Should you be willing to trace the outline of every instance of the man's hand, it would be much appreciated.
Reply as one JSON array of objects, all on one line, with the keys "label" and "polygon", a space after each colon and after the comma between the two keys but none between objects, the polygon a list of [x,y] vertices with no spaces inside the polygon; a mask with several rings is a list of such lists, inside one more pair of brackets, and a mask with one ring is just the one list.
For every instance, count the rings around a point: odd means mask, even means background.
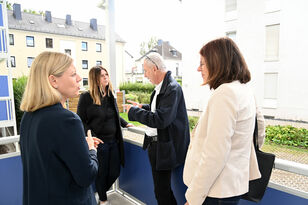
[{"label": "man's hand", "polygon": [[128,103],[132,103],[130,104],[123,104],[124,109],[125,108],[127,114],[132,106],[136,106],[140,108],[142,107],[142,104],[140,104],[136,102],[129,100],[127,100]]}]

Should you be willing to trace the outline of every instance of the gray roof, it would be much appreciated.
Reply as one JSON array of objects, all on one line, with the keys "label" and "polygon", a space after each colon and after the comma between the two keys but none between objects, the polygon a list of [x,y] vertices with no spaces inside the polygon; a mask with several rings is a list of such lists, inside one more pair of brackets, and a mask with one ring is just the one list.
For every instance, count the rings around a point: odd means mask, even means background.
[{"label": "gray roof", "polygon": [[[90,19],[88,23],[77,21],[72,21],[72,25],[65,24],[65,19],[56,18],[52,17],[52,23],[47,22],[42,15],[33,14],[22,12],[22,20],[16,20],[13,15],[13,10],[7,10],[8,18],[8,25],[9,29],[13,29],[20,30],[36,32],[51,34],[55,34],[69,36],[81,37],[94,39],[105,40],[105,26],[101,25],[97,25],[97,31],[90,28]],[[126,42],[116,33],[116,41],[124,43]]]}]

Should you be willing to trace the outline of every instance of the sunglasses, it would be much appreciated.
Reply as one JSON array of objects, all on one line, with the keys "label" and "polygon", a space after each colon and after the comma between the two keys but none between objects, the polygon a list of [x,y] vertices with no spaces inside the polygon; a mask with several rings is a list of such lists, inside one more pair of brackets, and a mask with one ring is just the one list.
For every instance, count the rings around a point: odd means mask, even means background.
[{"label": "sunglasses", "polygon": [[158,67],[156,63],[149,57],[146,55],[144,56],[155,65],[158,70]]}]

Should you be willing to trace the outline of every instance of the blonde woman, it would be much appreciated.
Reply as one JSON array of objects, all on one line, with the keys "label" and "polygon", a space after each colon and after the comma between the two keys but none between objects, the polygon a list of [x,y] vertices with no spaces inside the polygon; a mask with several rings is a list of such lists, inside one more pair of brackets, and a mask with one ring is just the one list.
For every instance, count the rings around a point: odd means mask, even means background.
[{"label": "blonde woman", "polygon": [[45,204],[70,205],[92,205],[96,204],[93,192],[90,186],[95,179],[98,169],[96,153],[96,147],[100,140],[90,137],[92,136],[85,137],[81,120],[77,115],[62,106],[67,98],[75,97],[78,93],[79,89],[79,83],[81,79],[77,73],[72,58],[65,54],[54,52],[44,52],[37,56],[32,64],[30,74],[20,108],[25,112],[21,121],[20,136],[21,155],[23,167],[23,205],[38,205]]},{"label": "blonde woman", "polygon": [[255,179],[260,177],[255,153],[253,149],[253,136],[256,112],[256,107],[253,93],[248,84],[251,78],[247,65],[240,51],[234,42],[228,38],[220,38],[209,42],[200,49],[200,65],[198,69],[203,79],[203,85],[207,84],[213,92],[210,98],[206,109],[200,118],[194,137],[191,142],[186,158],[183,175],[184,181],[188,188],[185,195],[187,201],[186,205],[199,205],[203,204],[210,205],[237,205],[242,195],[248,191],[248,184],[250,179]]},{"label": "blonde woman", "polygon": [[113,93],[112,85],[110,81],[109,74],[107,70],[101,66],[95,66],[89,70],[89,91],[81,94],[78,105],[77,113],[82,120],[85,131],[91,130],[93,135],[104,141],[104,144],[100,144],[98,147],[98,153],[99,169],[97,178],[95,184],[99,196],[100,204],[109,204],[106,193],[118,177],[120,174],[120,165],[124,166],[124,153],[123,138],[120,126],[125,127],[133,126],[119,116],[117,105]]}]

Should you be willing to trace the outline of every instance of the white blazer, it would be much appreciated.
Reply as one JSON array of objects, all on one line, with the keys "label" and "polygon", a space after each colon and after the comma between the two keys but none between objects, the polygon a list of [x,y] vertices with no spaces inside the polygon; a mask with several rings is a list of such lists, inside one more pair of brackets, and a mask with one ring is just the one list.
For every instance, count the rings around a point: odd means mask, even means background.
[{"label": "white blazer", "polygon": [[218,198],[223,198],[241,195],[247,192],[249,180],[260,178],[260,174],[253,145],[253,134],[255,122],[256,110],[256,106],[253,93],[247,84],[242,84],[238,81],[223,84],[216,89],[209,100],[207,107],[200,118],[194,135],[191,140],[185,163],[183,176],[184,182],[188,187],[185,196],[190,205],[198,205],[202,204],[207,196]]}]

